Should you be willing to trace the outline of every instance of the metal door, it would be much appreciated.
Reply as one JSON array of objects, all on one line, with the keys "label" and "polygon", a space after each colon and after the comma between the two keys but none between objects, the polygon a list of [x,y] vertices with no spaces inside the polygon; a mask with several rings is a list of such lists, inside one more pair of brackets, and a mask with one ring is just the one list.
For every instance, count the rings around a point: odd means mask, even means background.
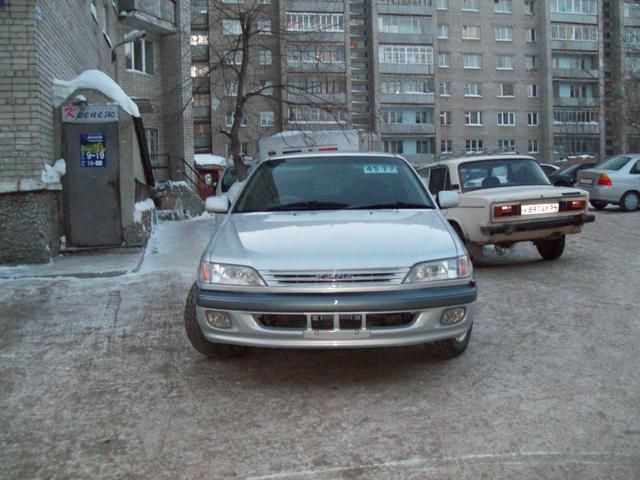
[{"label": "metal door", "polygon": [[80,247],[121,245],[122,241],[120,202],[119,175],[118,123],[101,124],[64,124],[66,172],[64,192],[67,244]]}]

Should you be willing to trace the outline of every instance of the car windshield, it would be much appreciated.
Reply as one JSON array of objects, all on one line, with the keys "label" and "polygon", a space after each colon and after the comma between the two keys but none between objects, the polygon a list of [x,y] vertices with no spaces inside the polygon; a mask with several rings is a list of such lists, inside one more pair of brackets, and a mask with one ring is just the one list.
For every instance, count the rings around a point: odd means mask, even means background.
[{"label": "car windshield", "polygon": [[621,169],[630,159],[630,157],[622,155],[612,157],[597,165],[598,169],[608,170],[612,170],[616,171]]},{"label": "car windshield", "polygon": [[290,158],[265,161],[258,166],[255,172],[249,179],[234,208],[233,213],[314,210],[355,209],[411,209],[435,208],[418,177],[402,159],[382,156],[339,156],[341,157]]},{"label": "car windshield", "polygon": [[472,161],[461,163],[458,168],[463,192],[489,188],[530,185],[551,185],[548,179],[537,162],[533,159],[505,157],[499,159]]}]

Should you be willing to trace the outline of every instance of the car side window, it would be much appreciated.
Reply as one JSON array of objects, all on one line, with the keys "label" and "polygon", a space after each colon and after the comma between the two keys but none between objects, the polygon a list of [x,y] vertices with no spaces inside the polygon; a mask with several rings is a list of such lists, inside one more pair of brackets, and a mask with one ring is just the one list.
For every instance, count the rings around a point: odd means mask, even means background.
[{"label": "car side window", "polygon": [[640,160],[636,162],[636,163],[632,168],[630,171],[631,174],[640,174]]},{"label": "car side window", "polygon": [[435,167],[430,169],[429,178],[429,190],[433,196],[437,195],[441,190],[447,190],[451,188],[449,175],[447,167]]}]

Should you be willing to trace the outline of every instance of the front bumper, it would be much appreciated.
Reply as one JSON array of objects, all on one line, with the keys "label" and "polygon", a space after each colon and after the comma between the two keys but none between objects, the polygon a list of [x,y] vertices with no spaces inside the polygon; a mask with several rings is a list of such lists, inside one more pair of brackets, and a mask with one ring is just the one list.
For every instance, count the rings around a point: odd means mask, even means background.
[{"label": "front bumper", "polygon": [[[476,282],[471,280],[468,284],[450,287],[354,293],[239,293],[198,289],[196,296],[196,310],[198,322],[205,337],[212,342],[261,347],[288,348],[348,348],[401,346],[424,343],[460,336],[466,332],[472,324],[477,291]],[[333,328],[323,329],[314,329],[310,321],[304,328],[274,328],[266,326],[258,320],[262,314],[294,314],[311,316],[315,314],[337,318]],[[367,314],[402,313],[411,313],[412,321],[406,325],[367,329],[365,320],[362,328],[340,329],[338,319],[343,314],[359,315],[366,320]],[[213,328],[206,321],[206,310],[212,310],[225,313],[231,318],[232,327],[228,329]],[[447,308],[464,306],[467,310],[463,321],[450,326],[439,323],[443,313]]]},{"label": "front bumper", "polygon": [[595,219],[595,215],[589,214],[582,214],[574,216],[527,222],[516,222],[493,226],[481,226],[480,230],[485,235],[509,235],[521,232],[531,232],[547,230],[552,230],[565,227],[580,227],[586,223],[592,223]]}]

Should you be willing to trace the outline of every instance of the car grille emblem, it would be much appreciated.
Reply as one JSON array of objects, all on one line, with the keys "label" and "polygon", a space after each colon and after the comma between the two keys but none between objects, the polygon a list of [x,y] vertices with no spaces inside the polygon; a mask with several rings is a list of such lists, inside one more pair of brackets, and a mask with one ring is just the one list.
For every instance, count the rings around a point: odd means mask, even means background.
[{"label": "car grille emblem", "polygon": [[333,273],[329,274],[322,274],[316,275],[317,280],[331,281],[335,282],[336,281],[343,281],[350,280],[353,278],[353,274],[338,273]]}]

